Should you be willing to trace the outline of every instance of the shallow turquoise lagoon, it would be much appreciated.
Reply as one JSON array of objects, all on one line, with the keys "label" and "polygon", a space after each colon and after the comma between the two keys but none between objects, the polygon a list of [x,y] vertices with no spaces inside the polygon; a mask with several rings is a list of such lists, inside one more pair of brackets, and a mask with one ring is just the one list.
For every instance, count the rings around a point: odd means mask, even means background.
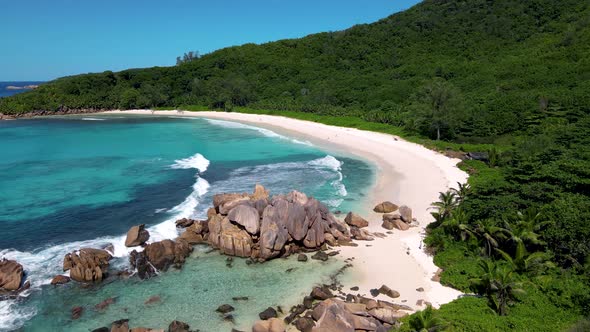
[{"label": "shallow turquoise lagoon", "polygon": [[[192,118],[107,115],[71,117],[0,122],[0,257],[15,259],[22,263],[33,285],[32,290],[19,299],[0,302],[0,330],[9,330],[24,326],[26,331],[44,331],[49,327],[66,331],[84,331],[107,325],[115,319],[130,318],[133,326],[163,327],[174,319],[187,321],[195,328],[207,331],[237,327],[246,328],[266,306],[297,301],[316,283],[322,282],[343,265],[336,261],[328,263],[310,262],[304,264],[288,260],[279,260],[260,265],[248,266],[238,259],[231,269],[226,267],[225,258],[216,252],[206,253],[206,247],[196,250],[181,271],[171,270],[152,280],[140,281],[135,278],[104,284],[88,289],[75,284],[57,288],[47,285],[53,275],[60,273],[63,254],[81,247],[99,247],[111,243],[115,246],[114,268],[126,268],[128,251],[123,245],[125,233],[130,226],[141,223],[148,225],[153,240],[177,237],[174,220],[184,217],[203,217],[214,193],[251,191],[255,183],[261,183],[276,194],[296,189],[318,198],[334,210],[348,211],[357,207],[372,184],[374,172],[371,166],[361,160],[320,150],[307,142],[290,138],[268,130],[232,122]],[[213,310],[222,303],[236,304],[235,325],[221,320]],[[116,302],[104,311],[95,310],[94,305],[109,297],[116,297]],[[71,321],[70,309],[75,306],[83,306],[86,310],[80,320]],[[248,302],[232,303],[233,296],[250,296]],[[162,299],[148,306],[143,303],[154,294]]]}]

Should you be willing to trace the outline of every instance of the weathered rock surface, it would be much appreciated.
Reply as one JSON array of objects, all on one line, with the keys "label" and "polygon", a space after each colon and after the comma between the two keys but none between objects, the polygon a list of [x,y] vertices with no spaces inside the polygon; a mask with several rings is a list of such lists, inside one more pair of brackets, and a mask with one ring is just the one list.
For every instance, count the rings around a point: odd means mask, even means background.
[{"label": "weathered rock surface", "polygon": [[413,220],[412,213],[412,209],[405,205],[404,205],[399,208],[399,212],[402,220],[407,223],[411,223]]},{"label": "weathered rock surface", "polygon": [[254,326],[252,328],[252,332],[284,332],[286,329],[285,323],[280,319],[276,318],[272,318],[268,320],[262,320],[255,322]]},{"label": "weathered rock surface", "polygon": [[186,228],[192,225],[196,220],[191,219],[187,218],[183,218],[178,220],[175,222],[177,228]]},{"label": "weathered rock surface", "polygon": [[349,212],[346,216],[344,220],[349,226],[354,226],[358,228],[360,228],[367,227],[369,224],[367,220],[366,220],[360,216],[352,212]]},{"label": "weathered rock surface", "polygon": [[208,221],[192,220],[191,224],[185,228],[185,231],[178,237],[188,242],[188,243],[192,245],[194,244],[205,243],[207,239],[209,230],[208,225]]},{"label": "weathered rock surface", "polygon": [[208,214],[208,231],[202,234],[213,247],[218,248],[226,255],[246,257],[261,261],[293,254],[304,248],[316,250],[329,240],[331,245],[335,245],[340,241],[350,241],[351,237],[347,225],[334,217],[325,205],[313,198],[308,198],[305,194],[295,191],[285,195],[277,195],[271,198],[267,190],[257,184],[253,194],[241,193],[219,194],[214,196],[213,203],[214,208]]},{"label": "weathered rock surface", "polygon": [[374,238],[368,231],[352,226],[350,230],[353,239],[357,240],[366,241],[372,241],[375,239]]},{"label": "weathered rock surface", "polygon": [[[384,214],[383,217],[383,222],[382,227],[386,229],[391,230],[394,228],[396,228],[403,231],[407,230],[410,228],[410,224],[404,221],[401,216],[401,215],[396,213],[394,214]],[[410,211],[410,217],[411,215],[411,209]]]},{"label": "weathered rock surface", "polygon": [[51,285],[59,285],[68,283],[71,279],[70,277],[63,275],[58,275],[54,277],[51,282]]},{"label": "weathered rock surface", "polygon": [[178,268],[182,266],[192,250],[192,248],[186,240],[178,239],[175,241],[169,240],[165,240],[148,244],[142,252],[132,251],[130,255],[130,262],[133,268],[137,269],[139,277],[143,279],[153,276],[158,271],[164,271],[173,265]]},{"label": "weathered rock surface", "polygon": [[227,217],[230,221],[239,225],[243,226],[248,233],[253,234],[257,234],[260,229],[260,217],[257,209],[251,206],[242,204],[237,206],[230,210]]},{"label": "weathered rock surface", "polygon": [[278,316],[277,312],[274,308],[270,307],[259,313],[259,318],[262,320],[267,320],[271,318],[275,318]]},{"label": "weathered rock surface", "polygon": [[23,279],[24,273],[22,265],[17,262],[18,261],[12,260],[2,259],[0,262],[0,290],[9,291],[15,291],[21,288],[21,286]]},{"label": "weathered rock surface", "polygon": [[111,325],[111,329],[110,332],[128,332],[130,331],[128,323],[128,319],[124,319],[113,322]]},{"label": "weathered rock surface", "polygon": [[399,207],[395,204],[389,201],[385,201],[376,205],[373,210],[374,212],[381,213],[390,213],[396,211],[398,208]]},{"label": "weathered rock surface", "polygon": [[88,282],[101,281],[106,275],[109,263],[112,257],[106,250],[90,248],[84,248],[79,250],[65,255],[63,263],[63,272],[70,270],[70,278],[79,282]]},{"label": "weathered rock surface", "polygon": [[224,305],[220,305],[216,310],[218,312],[224,314],[234,311],[235,309],[234,307],[228,304],[222,304]]},{"label": "weathered rock surface", "polygon": [[179,321],[175,320],[170,324],[168,328],[168,332],[189,332],[190,326],[186,323]]},{"label": "weathered rock surface", "polygon": [[400,296],[400,293],[392,289],[385,285],[382,285],[379,289],[379,293],[388,296],[392,298],[396,298]]},{"label": "weathered rock surface", "polygon": [[131,227],[127,234],[125,242],[125,246],[128,247],[140,246],[144,244],[148,241],[150,236],[148,231],[145,228],[145,224],[142,224]]}]

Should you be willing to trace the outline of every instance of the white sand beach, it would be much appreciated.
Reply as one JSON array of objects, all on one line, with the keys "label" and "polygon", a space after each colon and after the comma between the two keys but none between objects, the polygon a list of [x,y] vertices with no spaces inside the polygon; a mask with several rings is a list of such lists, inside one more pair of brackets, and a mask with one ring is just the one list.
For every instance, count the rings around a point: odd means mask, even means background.
[{"label": "white sand beach", "polygon": [[[308,141],[321,148],[356,156],[372,163],[377,167],[376,182],[367,199],[368,205],[363,211],[356,211],[370,222],[369,231],[383,233],[387,231],[381,227],[381,214],[372,212],[373,205],[388,200],[398,205],[410,206],[420,226],[404,231],[394,230],[384,238],[377,238],[373,241],[357,241],[359,247],[339,247],[340,257],[345,258],[354,257],[353,263],[352,276],[343,280],[346,292],[369,295],[371,289],[386,285],[402,294],[394,301],[418,309],[425,308],[415,305],[418,300],[428,301],[436,307],[451,301],[462,293],[430,279],[438,269],[433,261],[423,250],[422,240],[424,235],[424,227],[433,221],[430,204],[438,199],[439,192],[447,190],[467,181],[468,175],[456,167],[459,160],[450,158],[417,144],[408,142],[396,136],[328,125],[276,116],[235,113],[209,112],[183,112],[182,116],[214,118],[251,124]],[[132,110],[128,111],[112,111],[106,113],[115,113],[167,115],[179,116],[176,111],[163,111]],[[358,293],[348,290],[354,286],[360,287]],[[380,294],[379,299],[390,300]],[[423,288],[424,292],[417,292],[417,288]]]}]

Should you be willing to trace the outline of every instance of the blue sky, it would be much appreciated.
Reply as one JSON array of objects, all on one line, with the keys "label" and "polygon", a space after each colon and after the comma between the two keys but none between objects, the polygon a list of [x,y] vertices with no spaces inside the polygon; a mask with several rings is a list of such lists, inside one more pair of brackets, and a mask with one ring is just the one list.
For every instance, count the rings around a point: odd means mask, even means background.
[{"label": "blue sky", "polygon": [[418,0],[188,0],[141,0],[0,0],[0,81],[37,80],[47,80],[73,74],[130,68],[174,65],[176,56],[190,50],[196,50],[203,54],[224,47],[252,42],[259,43],[281,39],[301,37],[311,33],[344,29],[355,24],[372,22],[416,4]]}]

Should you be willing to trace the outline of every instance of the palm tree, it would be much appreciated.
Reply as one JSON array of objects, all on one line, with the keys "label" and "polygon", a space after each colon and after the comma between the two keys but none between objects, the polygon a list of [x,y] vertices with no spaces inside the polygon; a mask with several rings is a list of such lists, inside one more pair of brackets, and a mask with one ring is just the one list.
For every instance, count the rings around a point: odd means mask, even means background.
[{"label": "palm tree", "polygon": [[497,263],[490,260],[484,260],[479,264],[484,273],[481,277],[474,280],[476,286],[480,292],[488,297],[489,301],[493,308],[499,315],[503,316],[507,315],[508,306],[516,300],[516,295],[526,292],[521,288],[521,283],[516,280],[513,275],[514,271],[512,269],[500,266]]},{"label": "palm tree", "polygon": [[457,238],[462,239],[460,240],[465,241],[470,238],[475,237],[475,233],[473,231],[469,222],[469,218],[467,214],[461,209],[457,209],[448,219],[444,221],[442,225],[444,229],[447,234],[451,234]]},{"label": "palm tree", "polygon": [[457,182],[458,187],[456,188],[452,188],[451,190],[456,196],[458,201],[460,202],[464,201],[467,196],[471,193],[471,188],[469,184],[467,183],[463,184],[459,182]]},{"label": "palm tree", "polygon": [[443,320],[436,316],[435,310],[429,305],[425,310],[418,312],[411,317],[409,321],[409,325],[412,331],[419,332],[432,332],[443,331],[447,329],[447,324]]},{"label": "palm tree", "polygon": [[535,208],[531,207],[523,212],[518,211],[513,221],[514,222],[504,221],[505,226],[503,232],[508,236],[510,240],[516,244],[523,242],[537,245],[541,245],[545,243],[540,238],[540,234],[536,233],[548,222],[542,220],[542,214]]},{"label": "palm tree", "polygon": [[451,191],[444,192],[446,193],[440,192],[439,195],[439,201],[432,203],[432,207],[436,209],[439,215],[444,219],[445,219],[451,215],[452,211],[456,208],[458,204],[457,197],[455,193]]},{"label": "palm tree", "polygon": [[513,269],[520,273],[533,272],[538,273],[541,268],[553,267],[553,264],[549,260],[551,256],[547,253],[543,252],[539,252],[529,253],[526,248],[523,242],[518,242],[514,257],[504,251],[496,248],[496,251],[511,265]]},{"label": "palm tree", "polygon": [[482,221],[478,221],[475,226],[474,231],[485,243],[485,254],[489,257],[491,257],[493,249],[499,247],[498,238],[502,236],[502,228],[497,226],[492,219],[487,219]]}]

